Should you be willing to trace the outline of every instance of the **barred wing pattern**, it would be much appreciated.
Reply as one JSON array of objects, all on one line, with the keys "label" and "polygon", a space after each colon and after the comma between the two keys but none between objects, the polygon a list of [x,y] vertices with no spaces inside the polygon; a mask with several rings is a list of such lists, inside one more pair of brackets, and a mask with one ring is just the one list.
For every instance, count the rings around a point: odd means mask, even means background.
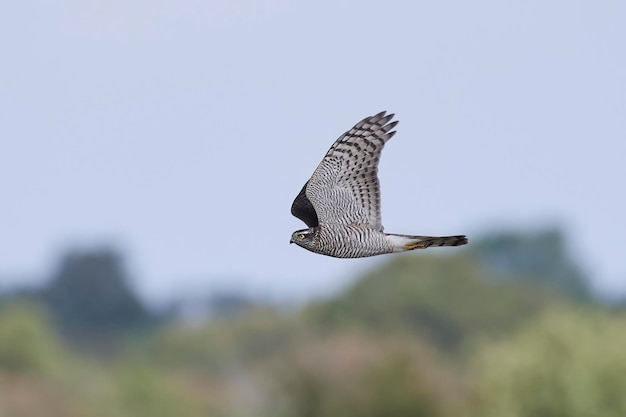
[{"label": "barred wing pattern", "polygon": [[[382,232],[379,181],[377,175],[380,154],[385,144],[396,132],[391,130],[397,125],[397,121],[389,123],[394,115],[382,113],[364,119],[337,139],[319,165],[306,185],[304,197],[310,201],[320,225],[328,224],[357,225],[371,228]],[[312,218],[309,208],[308,219]]]}]

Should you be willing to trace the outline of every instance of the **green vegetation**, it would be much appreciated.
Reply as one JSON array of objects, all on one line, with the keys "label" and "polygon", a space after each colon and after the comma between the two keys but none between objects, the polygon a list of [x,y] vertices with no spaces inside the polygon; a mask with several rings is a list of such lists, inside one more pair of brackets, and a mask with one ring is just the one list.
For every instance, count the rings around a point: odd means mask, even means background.
[{"label": "green vegetation", "polygon": [[69,254],[45,289],[0,297],[0,415],[8,417],[203,416],[230,417],[344,417],[531,417],[626,416],[626,317],[620,308],[606,306],[589,292],[585,277],[567,255],[562,236],[553,231],[524,236],[507,234],[488,237],[465,250],[442,256],[418,255],[390,257],[388,263],[358,279],[346,292],[331,299],[311,303],[298,311],[282,311],[274,307],[232,297],[221,300],[224,313],[189,323],[172,314],[156,316],[143,307],[129,285],[119,256],[112,252]]},{"label": "green vegetation", "polygon": [[509,416],[513,417],[558,416],[579,417],[595,415],[606,417],[626,416],[626,317],[586,311],[559,310],[552,312],[529,324],[521,331],[512,337],[481,349],[474,359],[474,367],[481,396],[481,404],[477,415],[488,417]]},{"label": "green vegetation", "polygon": [[394,260],[382,268],[367,275],[360,280],[342,297],[310,307],[308,311],[313,321],[323,327],[335,331],[351,327],[365,328],[376,334],[419,333],[437,347],[452,351],[461,348],[468,338],[509,331],[513,327],[549,306],[563,303],[569,300],[550,287],[521,280],[512,280],[502,276],[498,281],[488,282],[484,276],[481,264],[471,257],[405,257]]},{"label": "green vegetation", "polygon": [[38,375],[45,374],[52,370],[59,360],[60,348],[59,343],[44,315],[44,311],[33,304],[16,302],[4,307],[0,316],[0,369],[7,373],[14,374],[33,374]]}]

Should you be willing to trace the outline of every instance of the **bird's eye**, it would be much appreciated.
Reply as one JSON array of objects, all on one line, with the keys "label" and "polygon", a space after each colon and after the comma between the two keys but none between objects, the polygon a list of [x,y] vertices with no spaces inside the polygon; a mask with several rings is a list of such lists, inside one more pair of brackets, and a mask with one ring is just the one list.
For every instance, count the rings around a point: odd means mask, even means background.
[{"label": "bird's eye", "polygon": [[300,239],[304,239],[305,235],[303,234],[299,234],[298,237]]}]

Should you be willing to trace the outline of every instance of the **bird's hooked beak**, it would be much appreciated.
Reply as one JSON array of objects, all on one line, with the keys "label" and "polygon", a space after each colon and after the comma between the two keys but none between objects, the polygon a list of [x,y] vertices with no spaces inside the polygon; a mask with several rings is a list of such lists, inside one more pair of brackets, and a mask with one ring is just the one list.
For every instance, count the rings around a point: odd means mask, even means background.
[{"label": "bird's hooked beak", "polygon": [[290,238],[290,242],[288,243],[293,244],[294,242],[293,238]]}]

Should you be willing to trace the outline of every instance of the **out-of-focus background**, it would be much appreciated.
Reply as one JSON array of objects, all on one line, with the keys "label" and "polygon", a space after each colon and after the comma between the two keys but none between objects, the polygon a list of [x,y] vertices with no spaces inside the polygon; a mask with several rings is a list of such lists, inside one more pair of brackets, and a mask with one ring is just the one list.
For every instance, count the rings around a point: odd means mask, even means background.
[{"label": "out-of-focus background", "polygon": [[[469,416],[626,416],[626,264],[623,253],[626,167],[626,4],[620,1],[320,2],[308,5],[280,0],[261,2],[147,1],[102,3],[30,0],[0,5],[0,416],[17,416],[260,416]],[[384,226],[390,232],[441,235],[468,233],[470,246],[356,260],[340,260],[316,255],[287,243],[292,231],[305,226],[289,213],[291,202],[335,138],[365,116],[386,110],[401,121],[380,162]]]}]

